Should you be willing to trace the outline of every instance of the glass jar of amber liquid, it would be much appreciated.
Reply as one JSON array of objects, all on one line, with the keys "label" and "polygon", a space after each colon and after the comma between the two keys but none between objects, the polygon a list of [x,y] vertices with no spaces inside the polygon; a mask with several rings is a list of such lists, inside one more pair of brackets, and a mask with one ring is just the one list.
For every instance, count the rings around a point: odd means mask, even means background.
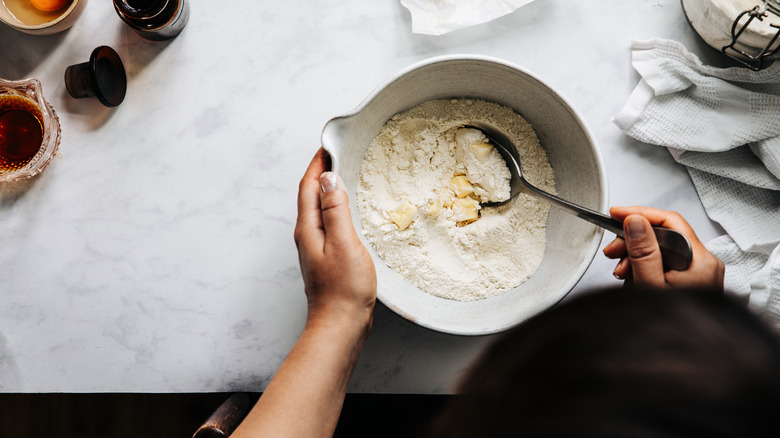
[{"label": "glass jar of amber liquid", "polygon": [[49,163],[56,153],[59,146],[61,132],[58,118],[52,107],[43,97],[40,82],[35,79],[16,81],[7,81],[0,78],[0,183],[32,177],[40,173]]},{"label": "glass jar of amber liquid", "polygon": [[114,0],[115,9],[121,19],[135,31],[140,36],[151,41],[161,41],[176,37],[184,29],[189,17],[189,4],[187,0]]}]

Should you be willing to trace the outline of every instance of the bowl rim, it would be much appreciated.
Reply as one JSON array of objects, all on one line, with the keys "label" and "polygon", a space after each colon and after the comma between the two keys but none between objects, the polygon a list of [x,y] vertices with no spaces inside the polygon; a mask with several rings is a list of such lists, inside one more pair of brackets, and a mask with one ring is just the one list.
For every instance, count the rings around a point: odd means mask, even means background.
[{"label": "bowl rim", "polygon": [[[505,60],[490,56],[474,54],[449,54],[427,58],[407,66],[391,76],[372,90],[363,101],[347,113],[332,118],[326,123],[321,140],[322,147],[330,154],[333,172],[338,173],[340,164],[338,154],[330,150],[323,138],[328,124],[337,119],[348,119],[360,113],[387,88],[406,75],[416,70],[436,64],[452,62],[473,61],[492,63],[518,71],[543,85],[571,111],[589,141],[589,147],[597,164],[598,170],[597,176],[602,188],[598,210],[605,211],[609,205],[609,183],[604,161],[595,136],[582,115],[556,88],[527,69]],[[379,301],[398,315],[422,327],[444,333],[456,335],[477,336],[495,334],[506,330],[523,322],[523,320],[502,323],[476,329],[472,327],[461,327],[456,323],[442,325],[439,321],[429,320],[423,315],[411,314],[406,310],[399,308],[395,303],[389,302],[380,293],[377,297]],[[566,298],[580,281],[593,262],[603,239],[604,230],[599,228],[587,246],[589,256],[583,261],[567,283],[561,289],[566,291],[556,300],[534,314],[538,314],[556,305]]]},{"label": "bowl rim", "polygon": [[[70,6],[61,14],[53,20],[36,25],[29,25],[16,21],[17,22],[6,20],[0,14],[0,21],[16,29],[29,30],[42,30],[47,29],[56,25],[63,21],[74,12],[81,2],[87,0],[72,0]],[[3,3],[3,8],[8,9],[1,0],[0,3]]]}]

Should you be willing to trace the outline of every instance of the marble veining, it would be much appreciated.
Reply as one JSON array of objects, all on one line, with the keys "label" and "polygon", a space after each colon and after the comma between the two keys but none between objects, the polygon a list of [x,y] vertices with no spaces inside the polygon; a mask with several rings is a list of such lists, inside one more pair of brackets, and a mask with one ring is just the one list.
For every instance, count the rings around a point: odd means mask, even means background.
[{"label": "marble veining", "polygon": [[[233,1],[229,2],[192,2],[190,21],[180,37],[165,43],[144,42],[120,21],[109,2],[91,1],[80,21],[65,33],[37,38],[0,26],[0,76],[6,79],[37,78],[60,117],[63,131],[60,154],[38,178],[21,184],[0,185],[0,392],[167,392],[263,390],[300,333],[305,317],[305,298],[292,236],[295,220],[297,183],[318,145],[321,128],[329,118],[350,111],[390,75],[415,62],[441,54],[472,53],[498,57],[527,68],[551,83],[582,113],[596,136],[606,163],[613,205],[641,204],[681,211],[705,241],[722,233],[706,216],[686,172],[662,149],[627,139],[611,121],[638,80],[629,60],[630,40],[657,37],[678,40],[710,64],[724,62],[688,28],[678,0],[537,1],[494,21],[438,37],[412,34],[409,12],[396,1],[366,2],[361,0],[274,2]],[[449,393],[472,359],[494,338],[449,336],[419,327],[378,305],[373,330],[351,384],[351,392]],[[125,64],[130,85],[123,105],[109,110],[93,99],[73,100],[67,95],[62,77],[66,66],[85,61],[94,47],[105,44],[117,49]],[[617,282],[611,275],[614,263],[598,255],[573,294]]]}]

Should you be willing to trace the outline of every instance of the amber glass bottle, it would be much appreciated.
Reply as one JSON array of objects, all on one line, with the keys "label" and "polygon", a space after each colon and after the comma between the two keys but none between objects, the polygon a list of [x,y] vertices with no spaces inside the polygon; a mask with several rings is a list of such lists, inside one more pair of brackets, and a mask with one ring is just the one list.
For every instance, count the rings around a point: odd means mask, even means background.
[{"label": "amber glass bottle", "polygon": [[130,26],[137,34],[146,39],[156,41],[167,40],[175,37],[184,29],[189,17],[189,4],[187,0],[114,0],[115,9],[124,22]]}]

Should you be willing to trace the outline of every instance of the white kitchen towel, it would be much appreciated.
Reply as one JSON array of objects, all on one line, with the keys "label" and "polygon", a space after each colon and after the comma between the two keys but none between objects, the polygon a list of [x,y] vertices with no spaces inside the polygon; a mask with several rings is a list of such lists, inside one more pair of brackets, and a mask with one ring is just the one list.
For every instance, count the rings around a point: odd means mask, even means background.
[{"label": "white kitchen towel", "polygon": [[440,35],[463,28],[487,22],[508,14],[534,0],[401,0],[401,4],[409,10],[412,16],[412,32],[419,34]]},{"label": "white kitchen towel", "polygon": [[686,166],[708,216],[721,224],[728,234],[707,243],[708,248],[726,264],[726,287],[732,292],[745,298],[752,307],[759,308],[780,320],[780,165],[780,62],[758,72],[743,68],[717,68],[705,65],[678,42],[655,39],[647,41],[637,41],[632,44],[632,64],[642,78],[625,105],[613,120],[626,134],[646,143],[667,147],[676,161]]}]

